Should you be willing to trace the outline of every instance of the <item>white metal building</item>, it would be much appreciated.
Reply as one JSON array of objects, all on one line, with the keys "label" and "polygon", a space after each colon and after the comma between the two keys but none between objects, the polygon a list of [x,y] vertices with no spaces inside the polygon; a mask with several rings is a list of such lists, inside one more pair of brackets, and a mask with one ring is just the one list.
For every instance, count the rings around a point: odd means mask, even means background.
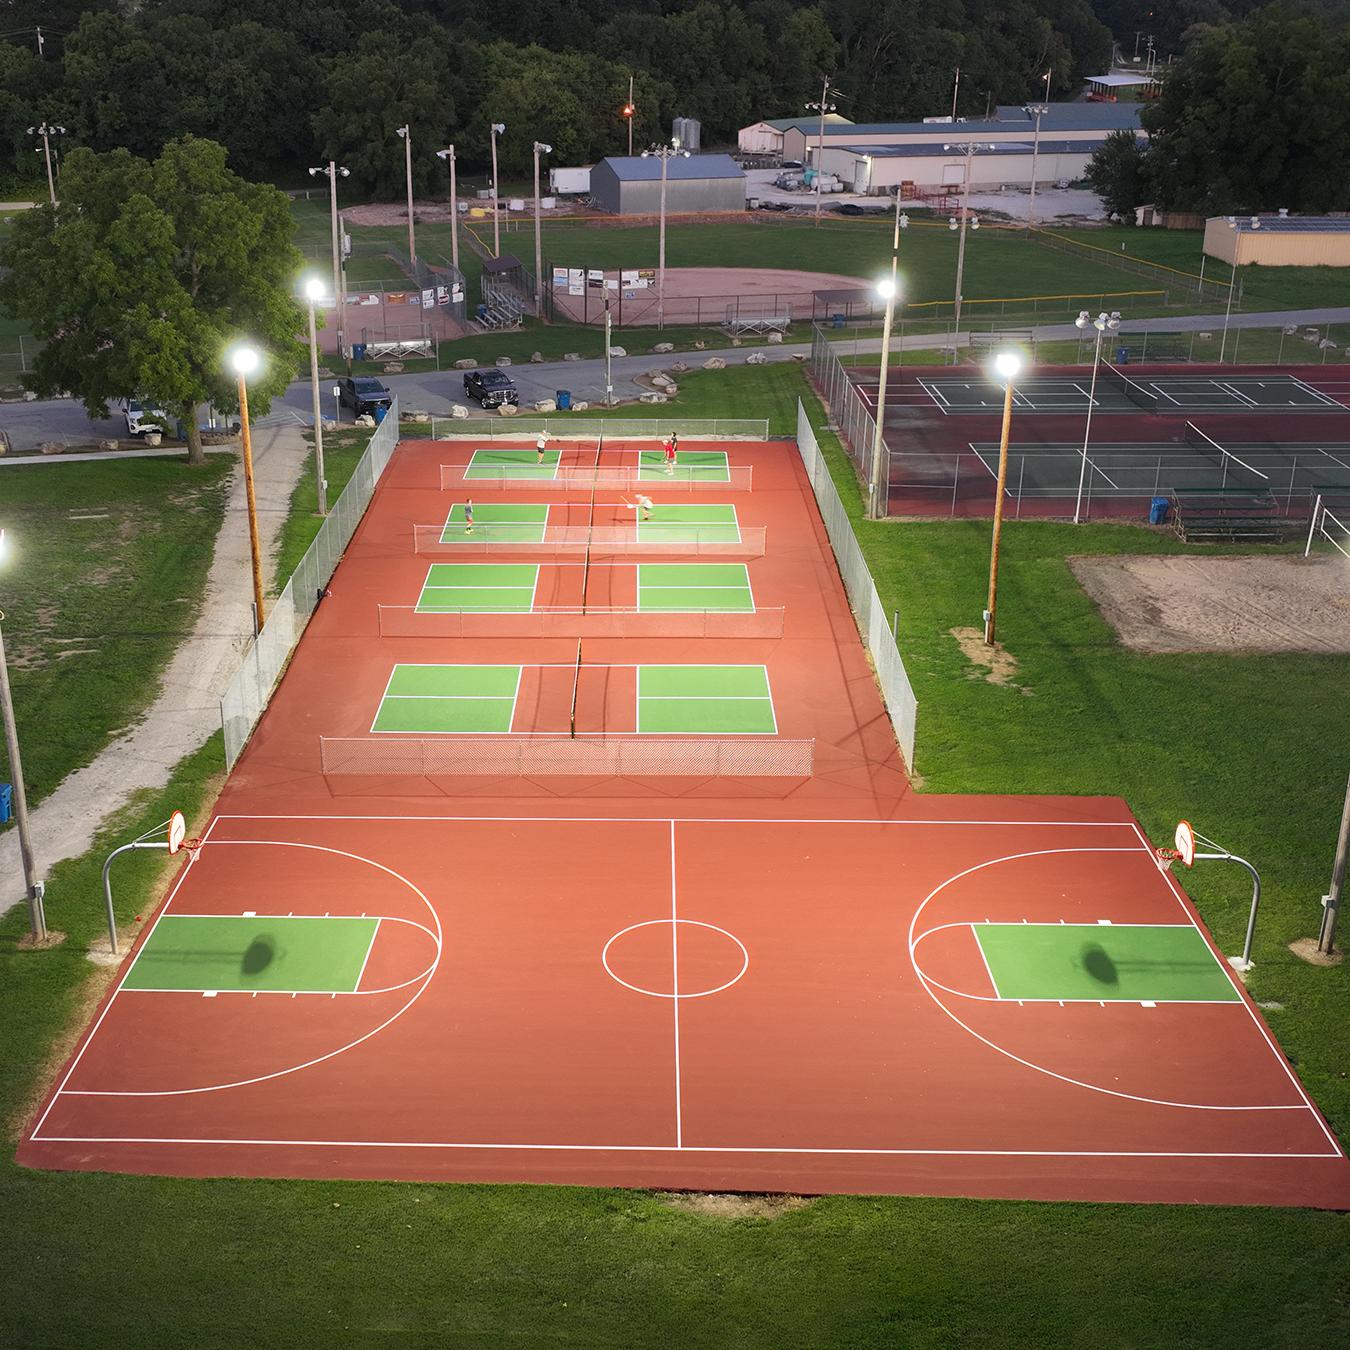
[{"label": "white metal building", "polygon": [[[740,130],[738,134],[738,148],[742,153],[770,155],[783,153],[785,133],[790,129],[799,127],[819,131],[819,115],[814,118],[796,118],[761,121]],[[826,115],[826,126],[852,127],[852,122],[847,118],[834,113]]]},{"label": "white metal building", "polygon": [[[667,162],[666,209],[669,214],[746,210],[745,173],[729,155],[675,156]],[[590,176],[591,208],[614,214],[658,214],[660,207],[662,163],[658,157],[628,157],[610,156],[592,168]]]}]

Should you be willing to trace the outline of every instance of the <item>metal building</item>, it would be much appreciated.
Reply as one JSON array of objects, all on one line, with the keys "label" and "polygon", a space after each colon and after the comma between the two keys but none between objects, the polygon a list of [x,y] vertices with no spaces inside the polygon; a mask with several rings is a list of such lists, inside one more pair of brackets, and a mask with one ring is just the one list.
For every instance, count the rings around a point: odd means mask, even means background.
[{"label": "metal building", "polygon": [[1282,211],[1278,216],[1266,215],[1210,218],[1206,221],[1203,252],[1237,267],[1255,263],[1267,266],[1350,266],[1350,219],[1342,217],[1310,216],[1289,216]]},{"label": "metal building", "polygon": [[[668,214],[743,211],[746,205],[745,173],[729,155],[698,155],[687,158],[680,156],[667,161],[666,209]],[[658,157],[613,157],[606,158],[591,169],[590,204],[593,209],[613,214],[656,215],[660,209],[662,162]]]}]

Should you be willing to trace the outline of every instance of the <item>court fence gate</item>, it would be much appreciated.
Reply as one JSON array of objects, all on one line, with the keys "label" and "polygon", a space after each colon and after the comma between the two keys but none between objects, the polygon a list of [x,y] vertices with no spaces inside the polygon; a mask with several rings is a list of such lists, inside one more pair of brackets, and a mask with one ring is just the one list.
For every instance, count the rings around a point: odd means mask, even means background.
[{"label": "court fence gate", "polygon": [[917,721],[917,701],[870,572],[802,404],[798,401],[797,443],[863,640],[871,657],[875,674],[906,765],[913,772]]},{"label": "court fence gate", "polygon": [[281,592],[220,702],[227,769],[233,768],[268,702],[283,670],[368,505],[398,442],[398,402],[395,396],[385,417],[376,429],[354,473]]}]

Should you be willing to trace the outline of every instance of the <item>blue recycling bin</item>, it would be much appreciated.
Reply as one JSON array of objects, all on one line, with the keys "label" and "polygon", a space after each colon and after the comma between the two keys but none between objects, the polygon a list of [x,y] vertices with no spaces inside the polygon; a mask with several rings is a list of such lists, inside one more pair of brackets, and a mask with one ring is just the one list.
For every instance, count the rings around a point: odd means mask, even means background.
[{"label": "blue recycling bin", "polygon": [[1116,365],[1123,365],[1128,364],[1129,358],[1129,350],[1128,346],[1120,346],[1116,348]]},{"label": "blue recycling bin", "polygon": [[1168,499],[1163,497],[1152,497],[1149,518],[1149,524],[1158,525],[1165,522],[1169,511],[1170,504]]},{"label": "blue recycling bin", "polygon": [[377,426],[383,421],[388,411],[388,407],[377,405],[374,411],[374,418]]},{"label": "blue recycling bin", "polygon": [[834,329],[842,329],[844,326],[845,316],[841,313],[833,314],[833,321],[832,325]]},{"label": "blue recycling bin", "polygon": [[351,350],[352,359],[356,361],[364,361],[366,358],[367,343],[352,343]]},{"label": "blue recycling bin", "polygon": [[559,410],[570,410],[571,404],[571,395],[569,390],[556,390],[556,405]]},{"label": "blue recycling bin", "polygon": [[7,823],[12,817],[12,785],[8,783],[0,783],[0,823]]}]

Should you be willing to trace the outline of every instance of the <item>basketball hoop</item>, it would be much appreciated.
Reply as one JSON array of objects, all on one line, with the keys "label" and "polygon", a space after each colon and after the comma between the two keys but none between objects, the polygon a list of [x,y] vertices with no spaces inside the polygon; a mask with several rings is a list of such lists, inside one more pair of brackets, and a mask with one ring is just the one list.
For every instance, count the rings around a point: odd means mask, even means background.
[{"label": "basketball hoop", "polygon": [[177,852],[184,842],[186,830],[185,819],[181,812],[175,811],[171,817],[168,828],[168,851],[171,855]]},{"label": "basketball hoop", "polygon": [[1177,854],[1187,867],[1191,867],[1194,861],[1195,853],[1195,838],[1193,830],[1190,824],[1183,820],[1177,824],[1174,839],[1175,847]]}]

